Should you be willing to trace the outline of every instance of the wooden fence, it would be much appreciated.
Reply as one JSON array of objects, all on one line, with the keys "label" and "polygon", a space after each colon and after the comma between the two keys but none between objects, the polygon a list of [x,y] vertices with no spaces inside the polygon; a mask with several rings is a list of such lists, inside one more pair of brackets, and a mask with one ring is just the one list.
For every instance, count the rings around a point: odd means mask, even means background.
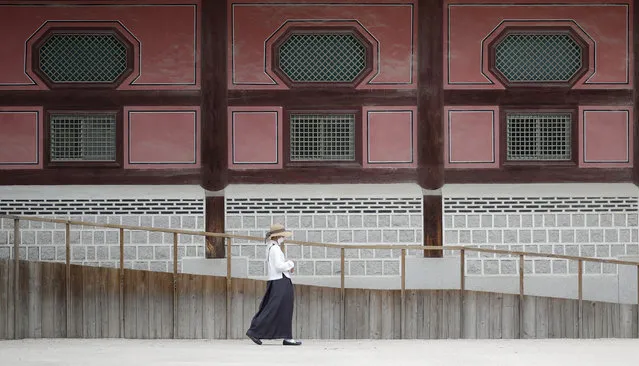
[{"label": "wooden fence", "polygon": [[[52,337],[201,338],[242,338],[259,303],[265,288],[265,281],[231,278],[231,248],[233,239],[263,241],[255,237],[194,231],[94,223],[57,219],[0,215],[1,218],[14,220],[14,260],[0,260],[0,339]],[[583,301],[583,263],[587,261],[636,266],[639,286],[639,263],[619,260],[567,256],[554,254],[518,252],[470,247],[382,245],[358,246],[292,241],[288,244],[341,248],[341,287],[336,289],[310,286],[297,286],[294,326],[297,338],[377,338],[392,339],[415,338],[454,338],[639,337],[639,306]],[[344,263],[346,249],[401,249],[400,276],[400,290],[369,290],[345,288]],[[520,278],[519,295],[509,295],[468,291],[465,287],[465,254],[467,250],[519,256]],[[460,252],[460,290],[406,290],[405,255],[409,249],[428,250],[455,250]],[[573,300],[526,296],[523,265],[525,256],[548,257],[578,261],[578,300]],[[117,269],[71,265],[70,260],[70,233],[72,225],[120,229],[120,265]],[[124,230],[136,230],[173,233],[173,273],[150,272],[124,269]],[[226,238],[227,277],[213,277],[178,273],[178,235],[196,235]],[[28,262],[19,260],[20,220],[60,223],[66,225],[66,263]]]}]

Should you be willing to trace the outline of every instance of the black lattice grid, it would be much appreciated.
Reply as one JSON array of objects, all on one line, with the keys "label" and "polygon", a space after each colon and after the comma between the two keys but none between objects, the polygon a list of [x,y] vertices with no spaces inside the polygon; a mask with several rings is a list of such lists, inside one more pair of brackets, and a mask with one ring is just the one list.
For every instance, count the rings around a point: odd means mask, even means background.
[{"label": "black lattice grid", "polygon": [[571,129],[571,113],[514,113],[507,116],[507,160],[518,161],[553,160],[569,160],[572,158]]},{"label": "black lattice grid", "polygon": [[45,41],[39,52],[39,68],[52,82],[59,83],[113,83],[127,70],[127,50],[124,44],[111,34],[55,34]]},{"label": "black lattice grid", "polygon": [[116,161],[116,114],[81,114],[57,114],[51,116],[50,125],[50,159],[54,162],[83,161],[87,162],[94,161]]},{"label": "black lattice grid", "polygon": [[582,49],[568,34],[509,34],[496,47],[495,66],[510,82],[567,82],[582,68]]},{"label": "black lattice grid", "polygon": [[353,34],[324,33],[322,34],[294,34],[283,43],[279,51],[279,67],[293,82],[352,82],[366,67],[366,48]]},{"label": "black lattice grid", "polygon": [[351,114],[293,114],[290,119],[290,161],[355,161],[355,115]]}]

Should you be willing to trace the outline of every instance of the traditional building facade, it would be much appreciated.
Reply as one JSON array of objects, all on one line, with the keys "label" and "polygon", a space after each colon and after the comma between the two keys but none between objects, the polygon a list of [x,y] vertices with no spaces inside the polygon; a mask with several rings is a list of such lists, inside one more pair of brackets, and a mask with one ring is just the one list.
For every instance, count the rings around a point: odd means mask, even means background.
[{"label": "traditional building facade", "polygon": [[[633,160],[639,152],[635,111],[637,18],[634,1],[580,0],[551,1],[407,0],[272,1],[268,0],[17,1],[0,1],[0,27],[5,47],[0,66],[0,213],[74,218],[90,221],[214,231],[263,236],[270,223],[282,223],[294,231],[294,240],[357,244],[477,245],[483,247],[611,258],[639,255],[639,174]],[[117,231],[84,228],[72,231],[72,263],[116,267],[119,257]],[[129,268],[170,271],[172,235],[135,232],[126,235],[125,265]],[[24,223],[21,256],[29,260],[64,261],[64,226]],[[397,276],[400,267],[398,250],[348,250],[345,272],[349,276]],[[291,246],[287,254],[298,263],[298,276],[320,277],[340,275],[339,250]],[[223,242],[180,236],[180,268],[225,257]],[[478,255],[466,258],[466,275],[507,276],[519,273],[515,257]],[[261,243],[239,242],[233,249],[246,276],[261,277],[265,272]],[[525,272],[542,275],[575,274],[576,266],[563,260],[530,259],[526,261]],[[5,220],[0,228],[0,258],[11,258],[12,222]],[[434,263],[458,255],[452,252],[413,251],[410,255]],[[617,267],[586,265],[586,273],[603,275],[617,272]]]}]

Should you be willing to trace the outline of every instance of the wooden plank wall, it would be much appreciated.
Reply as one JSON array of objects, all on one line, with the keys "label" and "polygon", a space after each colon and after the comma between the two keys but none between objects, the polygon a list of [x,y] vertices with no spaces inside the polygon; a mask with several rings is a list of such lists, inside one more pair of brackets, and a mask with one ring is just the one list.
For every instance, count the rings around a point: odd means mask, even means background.
[{"label": "wooden plank wall", "polygon": [[[345,327],[343,337],[347,339],[364,339],[529,338],[578,338],[580,332],[578,325],[579,304],[577,300],[524,296],[523,315],[520,327],[518,295],[465,291],[463,298],[458,290],[406,290],[405,295],[405,324],[401,323],[401,290],[345,289]],[[0,339],[13,339],[15,330],[18,338],[97,338],[120,337],[120,285],[118,269],[71,265],[69,319],[67,324],[66,277],[65,263],[20,262],[19,271],[17,327],[14,318],[14,262],[0,259]],[[124,338],[173,338],[176,330],[175,338],[192,339],[225,339],[227,335],[226,308],[226,278],[183,274],[177,275],[177,325],[173,321],[173,277],[172,273],[124,270]],[[294,336],[301,339],[338,339],[342,337],[340,289],[310,286],[295,286]],[[582,337],[587,338],[637,338],[637,305],[630,305],[584,301]],[[233,278],[230,295],[231,319],[230,338],[242,339],[262,299],[266,286],[266,282]]]}]

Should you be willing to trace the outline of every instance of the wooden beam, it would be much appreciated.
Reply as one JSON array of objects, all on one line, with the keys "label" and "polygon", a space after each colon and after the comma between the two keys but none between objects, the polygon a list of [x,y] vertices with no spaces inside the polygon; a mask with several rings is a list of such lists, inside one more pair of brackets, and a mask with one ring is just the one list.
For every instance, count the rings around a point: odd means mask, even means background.
[{"label": "wooden beam", "polygon": [[608,105],[627,105],[633,102],[633,92],[630,90],[585,90],[575,89],[567,90],[563,89],[541,88],[511,88],[504,90],[447,90],[443,92],[444,96],[444,102],[446,106],[487,106],[504,105],[515,106],[520,105],[529,107],[532,100],[536,104],[550,106],[556,105],[560,106],[586,104],[597,105],[601,104]]},{"label": "wooden beam", "polygon": [[[431,195],[423,196],[423,227],[424,245],[429,246],[443,246],[442,240],[443,206],[442,196],[441,195]],[[424,250],[424,257],[443,257],[443,251],[439,250]]]},{"label": "wooden beam", "polygon": [[444,183],[444,168],[443,163],[444,143],[444,132],[442,120],[443,108],[443,61],[442,57],[443,49],[443,0],[418,0],[418,34],[417,51],[418,73],[418,124],[418,181],[421,187],[432,190],[439,189]]},{"label": "wooden beam", "polygon": [[[224,196],[219,197],[206,197],[206,211],[205,215],[206,223],[206,232],[224,233],[225,223]],[[224,258],[224,249],[225,247],[224,238],[220,237],[206,237],[206,252],[205,254],[206,258]]]},{"label": "wooden beam", "polygon": [[201,70],[201,102],[202,146],[201,150],[202,172],[202,186],[206,189],[213,191],[222,190],[227,184],[227,154],[228,139],[227,133],[227,1],[202,1]]},{"label": "wooden beam", "polygon": [[14,219],[14,235],[13,239],[14,243],[14,282],[13,286],[14,298],[13,296],[14,304],[14,328],[14,339],[19,339],[20,335],[20,322],[19,320],[21,316],[20,297],[19,285],[20,281],[19,270],[19,260],[20,256],[19,252],[20,240],[20,219]]}]

